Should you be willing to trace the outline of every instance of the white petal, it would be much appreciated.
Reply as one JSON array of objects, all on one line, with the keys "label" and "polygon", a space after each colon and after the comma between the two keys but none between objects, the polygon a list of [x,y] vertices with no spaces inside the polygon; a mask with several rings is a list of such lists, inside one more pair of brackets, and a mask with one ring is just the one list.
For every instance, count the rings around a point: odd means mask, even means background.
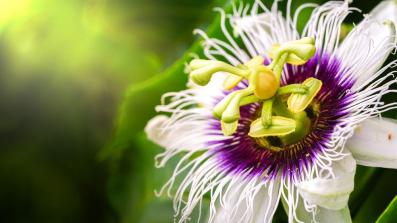
[{"label": "white petal", "polygon": [[339,161],[335,161],[332,165],[332,169],[336,178],[326,179],[318,177],[312,180],[308,181],[300,182],[297,186],[299,192],[303,199],[309,203],[313,205],[317,205],[328,209],[335,210],[339,210],[345,207],[348,201],[349,195],[352,191],[354,187],[354,176],[356,167],[356,163],[352,156],[348,155],[343,159]]},{"label": "white petal", "polygon": [[150,120],[146,126],[145,131],[149,139],[165,148],[169,151],[173,152],[167,155],[174,155],[179,151],[200,151],[210,148],[207,143],[213,141],[220,140],[228,137],[223,136],[222,131],[211,128],[214,123],[213,118],[212,109],[219,97],[225,97],[220,86],[224,77],[220,74],[215,74],[208,85],[204,86],[194,86],[190,89],[188,89],[178,92],[169,92],[163,95],[161,99],[161,105],[156,106],[156,111],[169,114],[169,116],[159,115]]},{"label": "white petal", "polygon": [[149,139],[155,143],[161,146],[166,147],[167,145],[166,138],[166,134],[163,133],[161,127],[165,125],[169,118],[167,116],[163,115],[157,115],[148,122],[144,130],[148,138]]},{"label": "white petal", "polygon": [[203,149],[206,141],[204,140],[205,134],[205,129],[201,128],[202,124],[199,123],[198,126],[194,126],[193,122],[185,121],[181,121],[175,124],[174,122],[172,127],[167,127],[172,123],[170,118],[164,115],[157,115],[148,122],[145,128],[145,132],[150,140],[159,145],[169,150],[189,151]]},{"label": "white petal", "polygon": [[[215,218],[215,223],[222,223],[226,222],[231,223],[240,222],[267,223],[271,222],[275,211],[278,205],[280,198],[280,178],[277,178],[277,180],[270,183],[262,186],[252,199],[253,199],[252,207],[247,207],[248,201],[240,198],[248,191],[243,191],[244,188],[235,188],[226,200],[226,204],[222,207],[218,208]],[[247,215],[247,210],[249,213],[249,208],[253,208],[252,211],[253,216]],[[229,214],[234,211],[232,216]],[[241,219],[242,216],[245,219]]]},{"label": "white petal", "polygon": [[[349,69],[349,72],[356,77],[355,87],[359,87],[367,81],[383,64],[395,46],[396,32],[394,23],[390,21],[389,17],[387,21],[381,16],[375,16],[379,14],[377,12],[374,17],[370,12],[370,16],[366,17],[363,21],[352,30],[340,46],[337,52],[338,57],[344,66]],[[396,7],[392,5],[389,7]]]},{"label": "white petal", "polygon": [[357,127],[354,135],[348,140],[346,145],[357,161],[358,164],[368,166],[390,168],[397,168],[397,121],[392,119],[384,118],[381,119],[377,118],[373,118],[364,121]]}]

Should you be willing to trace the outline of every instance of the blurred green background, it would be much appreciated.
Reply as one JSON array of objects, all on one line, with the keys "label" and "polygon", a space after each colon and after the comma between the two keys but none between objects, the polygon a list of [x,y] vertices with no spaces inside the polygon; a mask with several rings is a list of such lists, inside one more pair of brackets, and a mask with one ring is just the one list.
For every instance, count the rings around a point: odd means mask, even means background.
[{"label": "blurred green background", "polygon": [[[215,36],[219,36],[217,14],[211,10],[216,6],[230,8],[230,0],[130,0],[16,0],[12,1],[0,0],[0,210],[0,222],[132,222],[157,223],[173,221],[173,213],[169,198],[155,198],[153,191],[161,186],[170,175],[172,164],[161,170],[153,168],[153,157],[162,149],[146,140],[142,130],[146,121],[154,115],[154,106],[163,92],[184,88],[186,77],[183,72],[183,65],[190,52],[201,54],[192,32],[197,26],[206,29]],[[397,183],[385,181],[396,176],[395,171],[360,168],[358,172],[358,190],[352,195],[351,204],[352,212],[360,222],[370,222],[378,216],[396,193]],[[354,5],[367,12],[375,5],[375,1],[360,1]],[[274,221],[284,222],[283,214],[280,210]],[[360,16],[351,16],[348,22],[360,21]],[[294,8],[307,1],[297,0],[293,2]],[[303,19],[307,19],[309,12],[305,12]],[[388,115],[396,117],[393,112]]]}]

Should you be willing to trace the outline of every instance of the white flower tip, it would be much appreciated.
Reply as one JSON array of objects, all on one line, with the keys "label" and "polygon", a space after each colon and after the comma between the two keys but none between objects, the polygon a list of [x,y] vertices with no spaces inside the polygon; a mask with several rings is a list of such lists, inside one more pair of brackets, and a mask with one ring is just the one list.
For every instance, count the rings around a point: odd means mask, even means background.
[{"label": "white flower tip", "polygon": [[213,7],[213,11],[218,12],[222,14],[224,14],[224,10],[223,9],[219,7],[215,7],[214,9]]},{"label": "white flower tip", "polygon": [[395,23],[397,23],[397,0],[384,0],[386,1],[382,1],[370,12],[371,16],[377,20],[382,21],[388,19],[394,22]]},{"label": "white flower tip", "polygon": [[396,26],[395,22],[389,19],[387,19],[383,21],[383,25],[387,26],[389,29],[389,31],[392,37],[393,35],[395,40],[394,39],[395,44],[397,42],[397,38],[396,34],[397,34],[396,29],[395,25]]},{"label": "white flower tip", "polygon": [[161,106],[155,106],[155,110],[156,112],[160,112],[161,110]]},{"label": "white flower tip", "polygon": [[387,27],[389,28],[391,33],[395,35],[396,34],[395,21],[389,20],[391,19],[387,19],[383,21],[383,25],[389,26]]},{"label": "white flower tip", "polygon": [[385,25],[393,25],[394,27],[394,25],[393,21],[392,21],[388,19],[386,20],[384,20],[383,23]]},{"label": "white flower tip", "polygon": [[192,35],[201,35],[201,36],[206,34],[200,29],[194,29],[192,33],[194,34]]},{"label": "white flower tip", "polygon": [[167,116],[163,115],[157,115],[148,122],[144,129],[144,131],[146,134],[149,140],[150,140],[160,145],[162,145],[164,135],[162,131],[162,127],[169,119]]}]

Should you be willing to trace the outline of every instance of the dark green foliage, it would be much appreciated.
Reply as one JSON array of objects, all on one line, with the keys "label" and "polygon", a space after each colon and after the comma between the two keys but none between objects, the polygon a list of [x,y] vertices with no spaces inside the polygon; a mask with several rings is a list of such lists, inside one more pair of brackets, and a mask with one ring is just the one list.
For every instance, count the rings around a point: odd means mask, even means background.
[{"label": "dark green foliage", "polygon": [[397,219],[397,195],[391,202],[381,215],[377,220],[376,222],[379,223],[392,223],[396,221]]}]

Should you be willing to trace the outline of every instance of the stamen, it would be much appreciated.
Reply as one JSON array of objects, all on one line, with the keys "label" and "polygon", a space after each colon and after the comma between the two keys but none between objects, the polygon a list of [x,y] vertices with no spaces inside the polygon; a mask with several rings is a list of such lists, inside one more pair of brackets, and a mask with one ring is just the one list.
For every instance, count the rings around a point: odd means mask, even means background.
[{"label": "stamen", "polygon": [[199,59],[195,59],[190,62],[189,66],[191,70],[190,75],[193,81],[197,84],[203,86],[207,84],[210,80],[213,74],[221,71],[233,74],[238,76],[243,77],[247,76],[249,74],[249,70],[245,68],[245,69],[242,67],[238,68],[223,62],[219,61],[203,60]]},{"label": "stamen", "polygon": [[[228,73],[224,81],[223,86],[226,90],[233,90],[244,79],[248,81],[248,85],[246,88],[233,91],[220,101],[214,108],[213,113],[215,117],[221,121],[222,130],[225,136],[231,135],[237,130],[238,122],[240,118],[240,107],[252,103],[262,103],[262,110],[261,117],[252,122],[251,129],[249,135],[252,137],[275,136],[284,136],[296,131],[296,126],[305,125],[306,122],[302,122],[299,117],[307,117],[306,114],[300,115],[293,114],[303,112],[317,94],[321,87],[322,82],[314,78],[309,78],[301,84],[294,84],[280,87],[280,80],[283,68],[286,63],[294,65],[301,65],[307,62],[315,53],[314,39],[306,37],[299,40],[287,42],[281,45],[274,45],[269,53],[269,57],[273,59],[270,65],[264,66],[264,57],[258,56],[254,57],[244,64],[233,66],[220,61],[196,59],[191,61],[189,65],[191,78],[197,85],[207,85],[213,74],[220,71]],[[273,110],[273,103],[276,98],[283,98],[277,107],[289,107],[285,108]],[[287,103],[285,103],[284,96],[290,94]],[[297,134],[293,134],[295,139]]]},{"label": "stamen", "polygon": [[273,116],[271,120],[271,125],[267,126],[269,127],[264,127],[260,118],[252,122],[250,129],[249,136],[256,138],[258,137],[275,136],[282,136],[286,135],[295,131],[296,126],[296,122],[292,119],[279,116]]}]

